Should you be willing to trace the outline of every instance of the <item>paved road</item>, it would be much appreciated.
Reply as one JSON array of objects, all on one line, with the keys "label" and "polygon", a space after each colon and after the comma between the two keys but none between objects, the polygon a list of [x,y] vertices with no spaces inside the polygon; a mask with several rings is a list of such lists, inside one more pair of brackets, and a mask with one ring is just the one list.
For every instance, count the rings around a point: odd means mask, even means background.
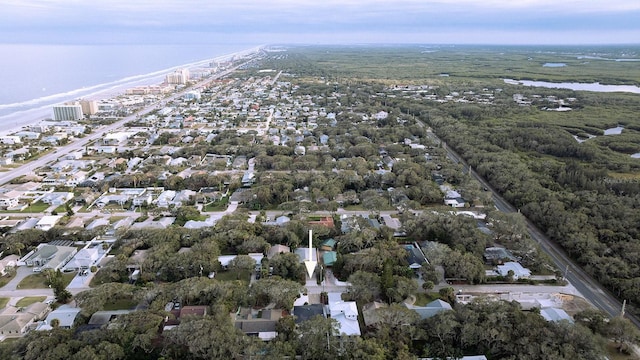
[{"label": "paved road", "polygon": [[[579,292],[586,299],[599,309],[611,316],[621,315],[622,303],[599,283],[588,274],[576,263],[572,260],[560,246],[550,239],[538,228],[529,219],[525,217],[530,235],[533,239],[539,243],[542,248],[550,257],[558,269],[564,272],[566,278]],[[462,158],[444,143],[444,147],[450,159],[457,163],[462,163],[469,171],[471,175],[485,187],[491,191],[495,205],[501,212],[514,212],[519,211],[509,203],[493,189],[487,181],[467,166]],[[626,317],[640,329],[640,322],[637,317],[627,313]]]}]

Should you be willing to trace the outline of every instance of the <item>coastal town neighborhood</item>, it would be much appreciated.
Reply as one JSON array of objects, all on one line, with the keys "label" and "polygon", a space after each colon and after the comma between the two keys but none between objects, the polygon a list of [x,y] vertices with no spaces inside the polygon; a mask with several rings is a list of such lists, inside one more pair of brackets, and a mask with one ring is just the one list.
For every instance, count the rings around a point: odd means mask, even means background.
[{"label": "coastal town neighborhood", "polygon": [[[410,114],[395,114],[385,104],[386,99],[400,98],[491,105],[502,89],[444,93],[435,85],[393,85],[370,95],[377,107],[364,107],[358,91],[331,85],[333,91],[319,95],[295,83],[296,75],[262,66],[260,59],[286,56],[286,52],[264,49],[257,53],[210,64],[207,68],[181,69],[166,75],[165,84],[133,88],[112,99],[76,101],[53,107],[52,118],[0,137],[0,171],[10,175],[13,169],[28,167],[28,173],[0,185],[0,228],[5,237],[41,233],[42,243],[14,241],[5,245],[0,261],[0,305],[0,340],[55,328],[83,330],[117,328],[120,320],[151,305],[142,301],[115,301],[113,306],[87,314],[80,294],[110,281],[139,286],[192,277],[211,282],[246,279],[248,289],[279,277],[295,280],[294,297],[266,289],[254,306],[235,304],[228,317],[236,330],[267,342],[276,339],[284,318],[293,317],[296,327],[319,316],[336,320],[338,338],[358,337],[388,321],[390,311],[398,311],[420,322],[454,309],[453,305],[481,301],[518,303],[522,310],[535,312],[546,321],[574,324],[574,314],[592,307],[566,279],[565,269],[557,269],[541,257],[532,242],[494,208],[492,191],[470,177],[471,170],[451,158],[444,143]],[[184,322],[209,316],[211,308],[175,293],[164,305],[158,336],[178,331]],[[229,232],[260,228],[259,236],[246,235],[243,243],[230,244],[214,257],[215,265],[194,260],[202,248],[188,237],[200,230],[205,238],[217,225]],[[181,229],[176,257],[184,260],[172,268],[147,268],[158,256],[154,248],[164,246],[136,239],[133,233],[159,234]],[[386,251],[401,258],[380,261],[379,274],[394,270],[383,302],[377,293],[369,298],[363,295],[364,282],[352,277],[368,267],[368,261]],[[66,292],[81,299],[62,304],[52,288],[34,286],[29,279],[51,279],[59,274],[64,278]],[[458,243],[437,230],[415,237],[427,219],[445,229],[468,229],[473,243]],[[71,152],[60,150],[117,122],[123,123]],[[365,128],[392,124],[406,129],[384,138]],[[37,167],[29,164],[49,153],[56,159]],[[547,103],[562,106],[577,100],[546,99]],[[532,105],[524,96],[512,99],[522,106]],[[471,249],[482,256],[472,261],[465,252]],[[267,234],[279,234],[281,241],[265,241]],[[391,250],[376,247],[388,241],[395,247]],[[234,69],[229,75],[216,77],[220,72]],[[299,231],[294,241],[289,229]]]}]

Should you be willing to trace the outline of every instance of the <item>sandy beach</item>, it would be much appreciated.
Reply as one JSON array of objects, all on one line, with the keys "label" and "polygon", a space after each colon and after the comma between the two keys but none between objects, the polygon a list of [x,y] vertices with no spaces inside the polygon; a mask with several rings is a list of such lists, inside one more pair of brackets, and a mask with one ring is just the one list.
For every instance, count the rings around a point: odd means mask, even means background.
[{"label": "sandy beach", "polygon": [[161,84],[164,80],[166,75],[175,69],[184,68],[192,69],[206,67],[212,62],[222,62],[232,58],[246,55],[260,50],[263,46],[256,47],[208,59],[173,67],[152,73],[141,75],[115,81],[109,84],[100,85],[98,90],[91,92],[91,89],[81,96],[71,96],[67,98],[63,98],[53,103],[49,102],[38,107],[16,112],[6,115],[0,117],[0,135],[8,135],[22,130],[25,126],[32,125],[44,120],[51,119],[53,115],[53,105],[75,100],[80,99],[97,100],[110,99],[124,94],[126,89],[138,86],[153,85]]}]

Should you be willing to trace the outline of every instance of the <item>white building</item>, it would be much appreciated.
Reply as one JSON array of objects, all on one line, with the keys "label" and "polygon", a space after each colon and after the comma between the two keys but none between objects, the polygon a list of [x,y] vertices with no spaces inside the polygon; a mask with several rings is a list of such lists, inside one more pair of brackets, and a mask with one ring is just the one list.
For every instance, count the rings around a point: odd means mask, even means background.
[{"label": "white building", "polygon": [[19,136],[11,136],[7,135],[9,136],[0,136],[0,143],[8,145],[11,145],[21,143],[21,140]]},{"label": "white building", "polygon": [[14,197],[9,197],[2,195],[0,195],[0,209],[5,209],[13,207],[18,205],[18,199]]},{"label": "white building", "polygon": [[177,69],[172,73],[167,75],[166,78],[166,82],[169,84],[186,84],[189,80],[189,70],[187,69]]},{"label": "white building", "polygon": [[158,197],[155,202],[158,207],[163,207],[167,208],[176,195],[176,192],[172,190],[166,190],[161,193]]},{"label": "white building", "polygon": [[520,264],[516,262],[507,262],[502,265],[497,265],[497,271],[500,275],[504,277],[509,276],[509,272],[512,271],[513,273],[513,279],[516,280],[520,278],[528,278],[532,275],[529,269],[525,268]]},{"label": "white building", "polygon": [[50,229],[56,225],[60,220],[63,216],[59,216],[55,215],[57,216],[44,216],[36,223],[35,228],[41,230],[46,231]]},{"label": "white building", "polygon": [[328,293],[329,301],[328,310],[328,315],[339,323],[339,329],[340,335],[355,336],[361,336],[361,331],[358,320],[358,310],[355,301],[346,302],[341,300],[341,293]]},{"label": "white building", "polygon": [[82,105],[78,104],[66,104],[62,105],[55,105],[53,108],[54,120],[59,121],[72,121],[81,120],[83,117]]}]

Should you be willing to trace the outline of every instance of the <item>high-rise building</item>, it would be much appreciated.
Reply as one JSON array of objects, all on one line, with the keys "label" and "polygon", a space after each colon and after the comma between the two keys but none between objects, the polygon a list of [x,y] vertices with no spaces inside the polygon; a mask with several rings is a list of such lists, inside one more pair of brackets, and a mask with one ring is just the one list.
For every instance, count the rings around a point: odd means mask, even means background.
[{"label": "high-rise building", "polygon": [[75,121],[83,119],[83,113],[82,106],[76,102],[75,104],[71,104],[55,105],[53,107],[54,120],[59,121]]},{"label": "high-rise building", "polygon": [[189,80],[189,70],[187,69],[177,69],[172,73],[167,75],[166,78],[166,82],[169,84],[186,84]]},{"label": "high-rise building", "polygon": [[81,100],[80,103],[82,109],[82,113],[86,115],[92,115],[97,113],[98,111],[98,106],[96,101],[88,100]]}]

